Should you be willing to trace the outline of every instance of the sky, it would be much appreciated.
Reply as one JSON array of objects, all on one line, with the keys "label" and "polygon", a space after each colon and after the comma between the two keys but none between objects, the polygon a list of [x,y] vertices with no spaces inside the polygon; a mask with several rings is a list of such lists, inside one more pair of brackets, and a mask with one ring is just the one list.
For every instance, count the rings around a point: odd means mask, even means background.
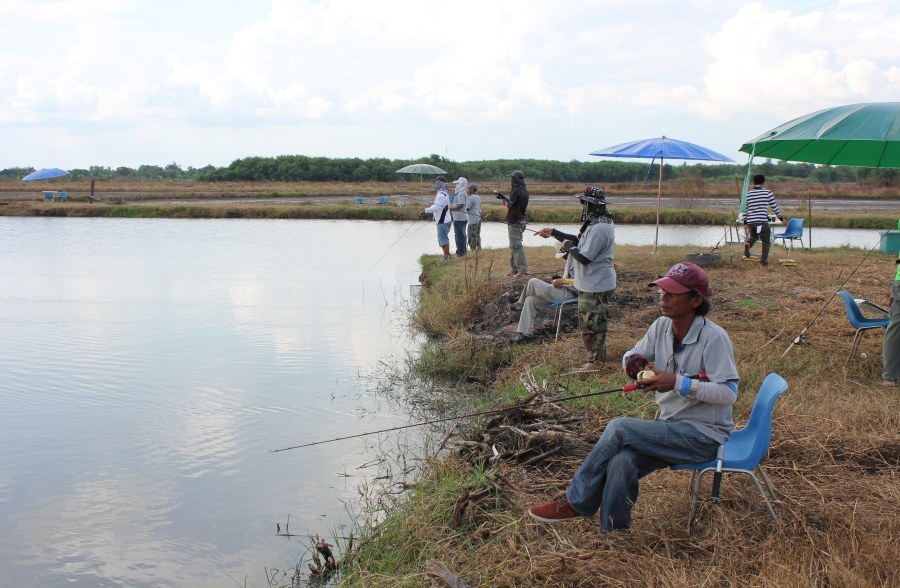
[{"label": "sky", "polygon": [[697,143],[746,163],[739,145],[789,120],[817,110],[843,104],[900,100],[900,3],[895,0],[679,0],[56,0],[0,0],[0,167],[75,168],[179,164],[183,167],[224,166],[241,157],[287,155],[411,159],[437,154],[455,161],[526,158],[591,161],[590,152],[623,142],[662,136]]}]

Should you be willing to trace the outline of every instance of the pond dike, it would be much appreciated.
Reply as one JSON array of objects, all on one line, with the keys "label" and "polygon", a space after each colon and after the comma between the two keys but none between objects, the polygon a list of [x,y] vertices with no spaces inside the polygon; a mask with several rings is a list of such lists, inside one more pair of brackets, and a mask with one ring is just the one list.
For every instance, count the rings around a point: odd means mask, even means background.
[{"label": "pond dike", "polygon": [[[363,532],[364,538],[342,554],[342,586],[446,585],[450,586],[759,585],[891,584],[900,574],[896,537],[900,531],[896,509],[900,468],[900,394],[880,385],[880,337],[864,337],[860,357],[848,358],[854,333],[840,304],[826,304],[844,280],[853,295],[886,305],[894,270],[893,257],[875,254],[860,265],[865,252],[847,249],[799,252],[796,266],[759,267],[728,256],[710,270],[710,318],[727,330],[733,343],[741,382],[734,416],[737,427],[744,426],[760,383],[768,373],[781,373],[790,386],[776,405],[771,448],[764,465],[778,497],[774,505],[780,521],[773,524],[754,488],[739,477],[725,475],[721,502],[711,503],[706,481],[699,512],[688,533],[688,475],[666,469],[643,478],[630,532],[603,534],[595,518],[548,526],[531,521],[525,509],[561,493],[610,418],[623,415],[653,419],[656,407],[650,394],[621,392],[569,401],[565,398],[620,387],[628,381],[618,361],[659,314],[656,292],[646,285],[696,248],[663,246],[655,256],[649,247],[616,246],[618,285],[610,307],[608,362],[591,371],[580,371],[583,352],[577,331],[554,336],[547,331],[527,345],[509,345],[502,324],[515,319],[503,307],[525,282],[505,277],[508,250],[488,250],[446,263],[428,255],[422,258],[425,286],[410,320],[430,337],[414,367],[421,373],[454,383],[476,411],[495,411],[477,418],[464,418],[441,432],[432,457],[423,464],[417,482],[390,499],[385,518]],[[560,266],[550,251],[529,251],[529,270],[547,278]],[[782,359],[786,347],[807,326],[802,342]]]}]

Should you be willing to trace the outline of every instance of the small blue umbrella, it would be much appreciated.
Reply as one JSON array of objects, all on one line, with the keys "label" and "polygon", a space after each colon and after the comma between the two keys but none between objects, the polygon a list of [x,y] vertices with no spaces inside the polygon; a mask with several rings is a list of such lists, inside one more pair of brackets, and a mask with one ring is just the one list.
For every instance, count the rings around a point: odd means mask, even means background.
[{"label": "small blue umbrella", "polygon": [[663,161],[669,159],[733,162],[733,160],[724,155],[699,145],[662,136],[661,138],[646,139],[619,144],[608,148],[591,152],[590,155],[604,157],[635,158],[651,158],[650,167],[656,158],[660,158],[660,165],[657,208],[656,233],[654,244],[654,253],[657,253],[662,181]]},{"label": "small blue umbrella", "polygon": [[31,173],[22,178],[23,181],[32,181],[48,179],[66,175],[70,172],[57,168],[45,168],[38,170]]}]

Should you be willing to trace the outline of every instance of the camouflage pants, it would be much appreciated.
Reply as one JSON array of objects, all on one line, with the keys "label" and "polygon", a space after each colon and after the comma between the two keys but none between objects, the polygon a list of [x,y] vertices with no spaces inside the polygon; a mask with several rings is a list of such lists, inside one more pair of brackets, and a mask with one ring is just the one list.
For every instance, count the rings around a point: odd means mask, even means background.
[{"label": "camouflage pants", "polygon": [[582,331],[582,339],[585,347],[589,353],[588,361],[595,362],[605,361],[606,351],[606,339],[608,323],[608,301],[614,290],[603,292],[580,292],[578,296],[579,325]]}]

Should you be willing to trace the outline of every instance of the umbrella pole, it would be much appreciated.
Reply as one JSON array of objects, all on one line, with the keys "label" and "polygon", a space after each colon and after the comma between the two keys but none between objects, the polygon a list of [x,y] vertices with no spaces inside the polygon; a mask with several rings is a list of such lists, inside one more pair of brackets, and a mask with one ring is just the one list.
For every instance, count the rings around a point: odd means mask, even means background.
[{"label": "umbrella pole", "polygon": [[664,160],[661,156],[660,160],[660,164],[658,188],[658,193],[656,217],[656,231],[655,236],[653,253],[658,254],[658,239],[660,218],[661,196],[661,191],[663,168],[663,162]]}]

